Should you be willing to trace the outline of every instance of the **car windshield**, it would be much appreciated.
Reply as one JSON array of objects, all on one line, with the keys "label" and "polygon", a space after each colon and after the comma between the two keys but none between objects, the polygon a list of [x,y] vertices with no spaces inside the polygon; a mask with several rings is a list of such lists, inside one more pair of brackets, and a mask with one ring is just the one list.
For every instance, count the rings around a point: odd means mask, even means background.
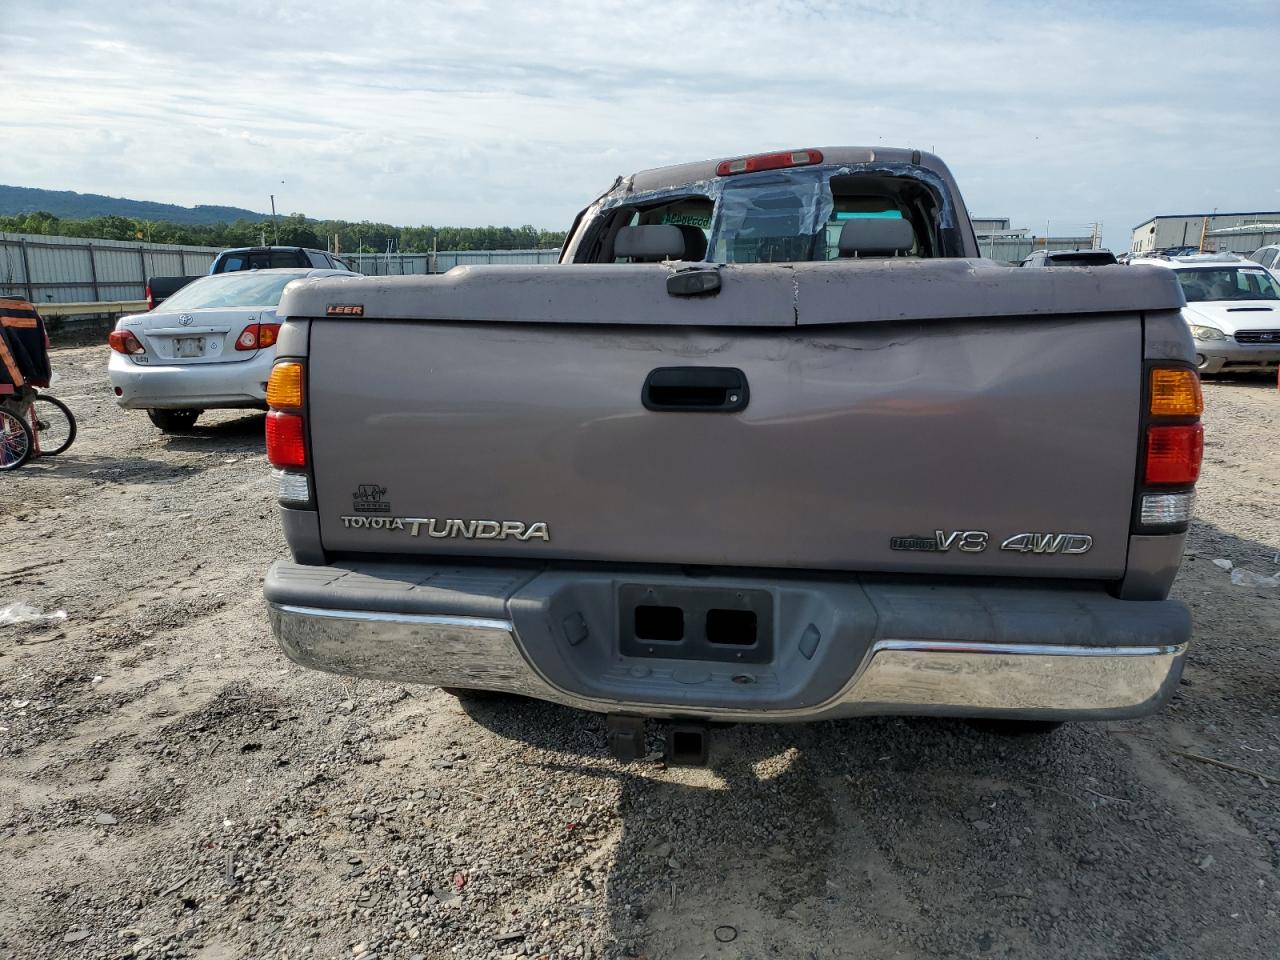
[{"label": "car windshield", "polygon": [[1247,300],[1280,300],[1280,288],[1275,280],[1265,269],[1258,267],[1232,267],[1186,269],[1178,271],[1178,278],[1187,302]]},{"label": "car windshield", "polygon": [[206,277],[194,281],[165,300],[164,307],[166,311],[234,307],[277,307],[285,286],[304,275],[299,273],[250,273],[240,272]]}]

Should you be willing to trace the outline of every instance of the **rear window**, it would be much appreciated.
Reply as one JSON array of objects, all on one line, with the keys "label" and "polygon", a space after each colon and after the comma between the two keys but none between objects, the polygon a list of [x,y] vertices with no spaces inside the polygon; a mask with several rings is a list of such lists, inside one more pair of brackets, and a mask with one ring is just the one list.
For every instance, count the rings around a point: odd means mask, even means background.
[{"label": "rear window", "polygon": [[164,301],[164,311],[232,307],[277,307],[286,284],[300,278],[298,273],[279,274],[247,274],[242,272],[224,274],[201,278],[184,287]]},{"label": "rear window", "polygon": [[917,257],[963,256],[964,252],[945,185],[932,173],[900,163],[795,168],[708,179],[664,192],[638,196],[623,193],[604,202],[596,218],[582,227],[582,243],[571,237],[572,257],[578,262],[621,262],[624,258],[614,255],[613,239],[626,227],[666,224],[678,227],[684,236],[684,259],[743,264],[834,260],[841,256],[840,238],[850,220],[893,220],[908,227],[888,231],[895,238],[905,237],[909,246],[895,244],[892,251],[847,246],[844,256],[899,255]]},{"label": "rear window", "polygon": [[1178,279],[1187,302],[1202,302],[1244,300],[1280,300],[1280,286],[1268,272],[1261,267],[1190,268],[1177,271]]},{"label": "rear window", "polygon": [[266,251],[247,251],[228,254],[219,262],[216,273],[225,273],[253,269],[308,267],[312,265],[305,252],[293,250],[268,250]]},{"label": "rear window", "polygon": [[1051,265],[1058,266],[1095,266],[1115,264],[1117,262],[1115,256],[1108,251],[1074,251],[1067,253],[1056,253],[1048,255],[1048,260]]}]

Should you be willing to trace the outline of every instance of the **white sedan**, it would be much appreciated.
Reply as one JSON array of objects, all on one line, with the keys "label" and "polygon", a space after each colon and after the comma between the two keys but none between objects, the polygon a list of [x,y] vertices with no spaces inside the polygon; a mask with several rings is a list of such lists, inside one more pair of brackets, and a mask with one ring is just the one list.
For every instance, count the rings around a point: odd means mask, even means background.
[{"label": "white sedan", "polygon": [[108,338],[112,351],[107,371],[120,407],[146,410],[152,422],[164,432],[190,428],[203,410],[215,408],[265,408],[265,392],[274,357],[279,326],[275,311],[288,282],[325,277],[355,277],[359,274],[333,270],[300,268],[255,270],[219,274],[198,279],[173,294],[154,312],[123,317]]}]

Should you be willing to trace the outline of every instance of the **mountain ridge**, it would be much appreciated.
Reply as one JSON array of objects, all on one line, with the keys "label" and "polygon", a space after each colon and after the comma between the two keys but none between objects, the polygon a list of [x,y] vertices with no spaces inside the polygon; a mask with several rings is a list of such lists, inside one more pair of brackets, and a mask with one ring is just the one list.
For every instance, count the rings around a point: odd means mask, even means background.
[{"label": "mountain ridge", "polygon": [[188,207],[173,204],[114,197],[98,194],[51,190],[0,184],[0,216],[11,216],[39,212],[49,213],[61,219],[87,219],[106,216],[119,216],[141,221],[158,221],[186,225],[216,225],[242,220],[269,220],[271,215],[233,206],[219,205],[199,205]]}]

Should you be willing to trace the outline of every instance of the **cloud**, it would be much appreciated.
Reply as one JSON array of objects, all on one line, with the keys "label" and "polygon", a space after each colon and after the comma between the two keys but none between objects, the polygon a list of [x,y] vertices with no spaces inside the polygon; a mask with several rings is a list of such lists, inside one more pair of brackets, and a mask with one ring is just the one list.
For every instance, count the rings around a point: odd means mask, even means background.
[{"label": "cloud", "polygon": [[0,181],[186,203],[226,203],[262,209],[270,192],[290,211],[407,223],[525,223],[560,227],[618,173],[671,162],[791,146],[855,143],[931,147],[952,165],[974,213],[1009,216],[1023,226],[1105,220],[1109,243],[1126,245],[1129,225],[1168,209],[1263,208],[1274,195],[1272,161],[1280,152],[1280,124],[1248,96],[1280,37],[1280,24],[1264,2],[1208,10],[1191,3],[1162,5],[884,2],[832,3],[814,0],[560,4],[423,2],[414,4],[285,2],[259,7],[0,0],[6,7],[5,113],[10,137],[39,153],[38,163],[10,149],[0,159]]}]

